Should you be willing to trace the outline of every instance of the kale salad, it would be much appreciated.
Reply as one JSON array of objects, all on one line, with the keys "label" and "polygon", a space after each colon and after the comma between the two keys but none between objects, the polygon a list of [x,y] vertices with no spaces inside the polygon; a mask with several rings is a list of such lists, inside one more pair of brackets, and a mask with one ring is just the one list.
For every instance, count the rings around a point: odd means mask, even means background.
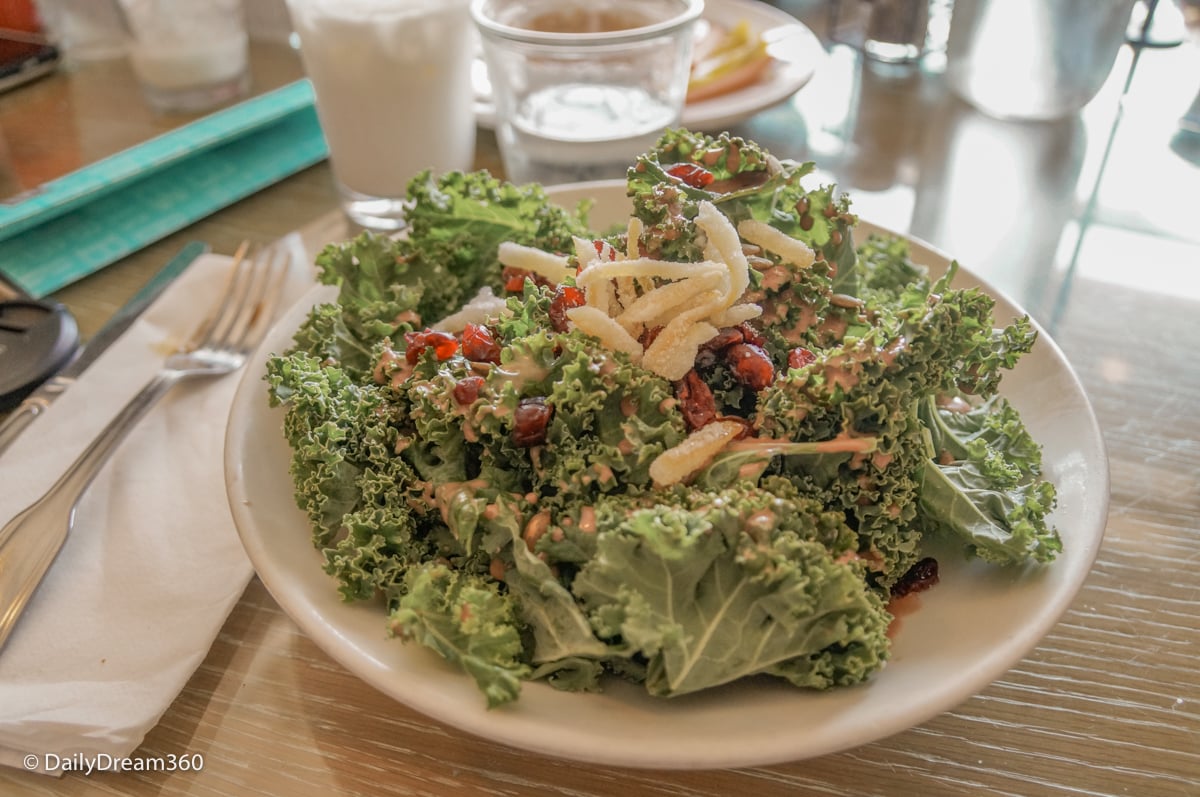
[{"label": "kale salad", "polygon": [[338,287],[337,301],[313,307],[288,349],[268,361],[269,401],[283,406],[296,500],[311,522],[312,540],[344,600],[378,603],[381,627],[402,640],[426,645],[472,677],[493,707],[518,698],[522,681],[538,679],[565,690],[598,690],[610,676],[634,680],[655,696],[684,695],[754,675],[818,690],[864,682],[889,659],[889,601],[937,580],[927,543],[939,537],[999,567],[1050,562],[1062,546],[1048,519],[1056,493],[1041,472],[1041,450],[998,389],[1002,374],[1036,343],[1029,318],[993,319],[994,300],[980,290],[951,288],[956,265],[935,279],[912,259],[904,239],[856,236],[848,197],[812,181],[813,165],[777,159],[751,141],[673,130],[631,166],[626,182],[633,215],[619,229],[591,230],[587,205],[559,209],[537,185],[513,186],[482,172],[419,176],[411,184],[408,234],[397,239],[369,233],[325,249],[318,259],[321,281]]}]

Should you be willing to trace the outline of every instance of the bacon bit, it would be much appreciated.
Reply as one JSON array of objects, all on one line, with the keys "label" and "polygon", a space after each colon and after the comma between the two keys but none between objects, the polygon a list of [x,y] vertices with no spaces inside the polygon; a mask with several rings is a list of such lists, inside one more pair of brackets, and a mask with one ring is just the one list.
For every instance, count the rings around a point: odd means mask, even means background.
[{"label": "bacon bit", "polygon": [[484,326],[468,322],[462,333],[462,350],[465,357],[474,362],[500,363],[501,348],[488,328]]},{"label": "bacon bit", "polygon": [[924,591],[938,583],[939,579],[937,560],[931,557],[925,557],[915,564],[891,587],[890,594],[893,599],[900,598],[910,594]]},{"label": "bacon bit", "polygon": [[712,172],[694,163],[679,163],[669,168],[666,173],[692,187],[699,188],[704,188],[712,184],[716,178]]},{"label": "bacon bit", "polygon": [[469,376],[457,381],[452,391],[453,397],[457,403],[463,406],[469,406],[476,401],[485,382],[484,378],[479,376]]},{"label": "bacon bit", "polygon": [[568,328],[568,320],[567,311],[574,308],[586,305],[586,295],[580,288],[564,285],[559,285],[555,292],[548,312],[551,324],[556,331],[565,332]]},{"label": "bacon bit", "polygon": [[775,374],[774,366],[769,356],[761,347],[747,343],[736,343],[728,348],[725,355],[738,381],[755,391],[760,391],[774,382]]},{"label": "bacon bit", "polygon": [[426,350],[432,348],[436,357],[440,361],[445,361],[455,354],[459,347],[459,342],[453,335],[443,332],[427,329],[420,332],[405,333],[405,340],[407,344],[405,355],[406,361],[411,365],[415,365]]},{"label": "bacon bit", "polygon": [[788,364],[789,368],[798,369],[806,366],[816,361],[816,355],[811,351],[803,347],[796,347],[788,352]]},{"label": "bacon bit", "polygon": [[523,398],[519,403],[513,415],[514,425],[512,435],[513,443],[520,447],[532,447],[543,444],[546,439],[546,432],[548,424],[553,414],[553,408],[546,404],[544,397]]},{"label": "bacon bit", "polygon": [[710,388],[693,368],[675,386],[676,395],[679,400],[680,409],[689,431],[696,430],[716,420],[717,418],[715,398]]}]

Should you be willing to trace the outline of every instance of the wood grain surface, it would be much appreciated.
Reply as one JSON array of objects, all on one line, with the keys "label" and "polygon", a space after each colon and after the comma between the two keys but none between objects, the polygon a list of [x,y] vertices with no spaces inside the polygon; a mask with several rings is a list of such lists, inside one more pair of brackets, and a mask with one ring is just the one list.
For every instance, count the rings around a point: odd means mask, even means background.
[{"label": "wood grain surface", "polygon": [[[1094,569],[1064,618],[1030,655],[984,691],[925,724],[864,747],[808,761],[742,770],[683,772],[630,770],[551,759],[448,728],[385,697],[337,664],[298,630],[257,579],[251,582],[203,663],[134,756],[203,755],[201,772],[69,775],[54,778],[8,769],[0,771],[0,795],[459,795],[890,795],[1110,795],[1191,797],[1200,793],[1200,421],[1200,227],[1196,225],[1200,167],[1173,146],[1174,122],[1200,86],[1200,49],[1186,47],[1123,58],[1105,93],[1071,127],[1000,124],[979,117],[946,93],[938,74],[880,76],[848,54],[835,51],[814,82],[793,101],[752,118],[736,131],[764,141],[780,155],[817,160],[878,221],[919,235],[956,254],[967,248],[973,269],[1003,284],[1049,328],[1077,372],[1099,417],[1110,460],[1112,487],[1107,532]],[[243,237],[263,241],[328,220],[337,198],[324,163],[239,203],[58,294],[79,318],[85,336],[93,331],[184,241],[199,238],[228,253]],[[1133,186],[1150,191],[1164,209],[1187,203],[1188,213],[1141,214],[1126,199]],[[1023,205],[1010,213],[995,203],[997,181],[1012,180]],[[481,131],[478,163],[500,170],[493,136]],[[1181,76],[1171,85],[1138,83],[1142,68]],[[977,167],[1004,151],[1008,172],[1001,176]],[[989,218],[967,237],[950,219]],[[817,4],[795,3],[792,7],[817,28]],[[848,114],[847,85],[856,86],[853,102],[876,112]],[[0,98],[0,118],[13,111],[11,98]],[[997,225],[1005,235],[978,240]]]}]

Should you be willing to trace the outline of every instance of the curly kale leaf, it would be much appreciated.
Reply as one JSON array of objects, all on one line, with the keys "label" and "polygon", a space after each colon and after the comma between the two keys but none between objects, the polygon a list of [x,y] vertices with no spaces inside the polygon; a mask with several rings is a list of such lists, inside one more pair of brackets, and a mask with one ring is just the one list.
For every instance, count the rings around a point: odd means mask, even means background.
[{"label": "curly kale leaf", "polygon": [[909,242],[904,238],[888,235],[872,235],[858,245],[858,269],[862,281],[863,297],[876,304],[888,303],[906,305],[911,303],[913,297],[923,297],[928,295],[931,284],[927,268],[911,261]]},{"label": "curly kale leaf", "polygon": [[511,186],[484,172],[450,172],[435,178],[428,172],[415,177],[408,188],[407,234],[399,239],[366,231],[348,242],[328,245],[317,257],[320,281],[339,287],[337,307],[323,310],[301,332],[296,345],[316,356],[329,358],[362,375],[370,365],[367,355],[378,341],[427,325],[456,311],[485,285],[499,291],[502,279],[496,250],[506,240],[554,251],[569,251],[575,234],[586,235],[585,206],[571,212],[550,204],[540,186]]},{"label": "curly kale leaf", "polygon": [[358,379],[366,375],[373,364],[371,354],[381,339],[397,336],[415,327],[423,287],[409,272],[408,264],[401,255],[397,243],[386,236],[365,232],[350,241],[327,246],[316,258],[319,278],[323,283],[338,286],[338,303],[316,307],[295,335],[295,348],[340,365]]},{"label": "curly kale leaf", "polygon": [[[800,182],[813,171],[813,164],[776,160],[758,145],[724,133],[716,137],[684,130],[668,130],[652,151],[640,157],[628,173],[628,191],[633,202],[634,212],[646,226],[643,240],[668,260],[702,260],[702,247],[696,239],[695,219],[701,199],[710,201],[735,224],[751,218],[768,223],[813,247],[840,277],[835,278],[835,292],[855,294],[857,290],[852,226],[858,221],[849,213],[849,200],[844,196],[835,199],[833,185],[807,190]],[[695,187],[668,173],[671,167],[682,163],[699,165],[712,173],[715,181],[705,187]]]},{"label": "curly kale leaf", "polygon": [[[516,599],[520,615],[532,633],[534,641],[531,661],[540,667],[539,677],[551,676],[560,669],[571,670],[574,677],[550,678],[563,688],[595,688],[601,671],[600,662],[609,655],[608,646],[595,636],[588,620],[571,594],[548,565],[529,548],[519,523],[510,523],[513,565],[505,571],[504,582]],[[508,506],[500,514],[520,518],[519,508]],[[590,666],[582,668],[581,661],[591,662]],[[581,677],[585,671],[592,673],[590,678]]]},{"label": "curly kale leaf", "polygon": [[361,495],[356,482],[369,458],[367,437],[376,438],[387,433],[374,423],[386,400],[377,389],[356,385],[342,369],[326,365],[301,351],[287,357],[274,357],[267,362],[267,375],[272,403],[286,405],[284,432],[293,452],[290,466],[297,504],[307,513],[314,528],[314,539],[321,543],[328,541],[339,528],[343,516],[358,507]]},{"label": "curly kale leaf", "polygon": [[1043,562],[1052,560],[1063,548],[1057,530],[1047,524],[1047,514],[1054,508],[1056,497],[1054,486],[1041,478],[1041,451],[1024,426],[1016,410],[1003,398],[996,398],[962,413],[937,407],[932,397],[921,404],[920,417],[929,433],[930,446],[920,489],[920,515],[925,524],[961,537],[970,551],[989,561],[1007,564],[1031,559]]},{"label": "curly kale leaf", "polygon": [[[756,674],[777,674],[804,686],[820,688],[857,682],[881,666],[887,654],[886,628],[890,619],[877,596],[866,588],[860,565],[835,558],[813,526],[827,516],[817,504],[791,504],[770,493],[744,490],[727,494],[698,494],[695,500],[659,504],[631,512],[615,526],[597,531],[597,554],[576,576],[571,589],[587,608],[596,631],[647,660],[646,687],[653,695],[670,696],[685,694]],[[810,525],[802,534],[791,528],[798,523]]]},{"label": "curly kale leaf", "polygon": [[485,284],[498,293],[502,287],[501,268],[496,254],[500,243],[508,241],[556,252],[573,252],[572,235],[588,235],[585,217],[586,205],[570,212],[550,203],[540,185],[517,186],[497,180],[486,171],[469,173],[451,172],[435,178],[429,174],[418,175],[409,185],[410,209],[406,215],[408,235],[397,242],[398,250],[423,290],[418,313],[428,323],[456,311]]},{"label": "curly kale leaf", "polygon": [[800,442],[831,440],[839,436],[877,436],[879,448],[867,457],[851,457],[832,472],[828,462],[788,458],[782,470],[807,492],[845,510],[852,518],[862,540],[862,553],[872,559],[875,579],[887,586],[918,560],[921,529],[914,521],[928,456],[923,439],[924,427],[917,419],[917,406],[928,396],[952,393],[965,386],[978,390],[994,389],[1003,369],[1014,364],[1021,351],[1033,344],[1023,333],[1028,321],[1019,320],[1005,331],[995,332],[992,314],[995,301],[978,290],[950,289],[954,266],[947,275],[925,290],[905,287],[896,303],[880,306],[869,327],[847,334],[838,345],[815,351],[813,362],[787,372],[760,395],[757,423],[763,436]]},{"label": "curly kale leaf", "polygon": [[403,639],[416,641],[432,649],[470,675],[487,698],[488,706],[493,707],[515,700],[519,695],[521,681],[529,676],[530,668],[524,661],[524,651],[519,624],[512,598],[501,593],[496,582],[437,563],[424,563],[407,571],[405,593],[390,616],[390,631]]}]

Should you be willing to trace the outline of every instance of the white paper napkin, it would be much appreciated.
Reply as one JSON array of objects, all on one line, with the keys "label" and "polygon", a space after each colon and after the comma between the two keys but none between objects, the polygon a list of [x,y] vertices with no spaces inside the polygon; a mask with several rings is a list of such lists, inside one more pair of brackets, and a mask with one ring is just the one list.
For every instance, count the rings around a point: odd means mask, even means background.
[{"label": "white paper napkin", "polygon": [[[227,505],[222,461],[226,420],[241,371],[218,378],[187,381],[177,386],[133,429],[79,504],[75,527],[0,656],[0,763],[26,768],[25,756],[128,755],[137,748],[198,667],[252,574]],[[172,347],[191,333],[220,294],[231,260],[208,254],[198,259],[110,349],[0,456],[0,524],[46,490],[121,407],[155,373]],[[313,279],[302,253],[296,260],[283,308]]]}]

